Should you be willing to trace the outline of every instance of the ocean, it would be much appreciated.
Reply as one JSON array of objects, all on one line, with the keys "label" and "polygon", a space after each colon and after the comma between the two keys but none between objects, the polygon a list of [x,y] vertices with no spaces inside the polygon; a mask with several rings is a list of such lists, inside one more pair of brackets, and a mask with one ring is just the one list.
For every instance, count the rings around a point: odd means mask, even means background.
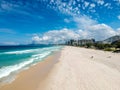
[{"label": "ocean", "polygon": [[38,46],[0,46],[0,83],[5,83],[10,82],[14,80],[17,73],[21,71],[29,68],[29,67],[34,65],[43,60],[45,60],[43,59],[50,55],[55,51],[61,50],[60,49],[64,46],[60,46],[44,45],[40,45]]}]

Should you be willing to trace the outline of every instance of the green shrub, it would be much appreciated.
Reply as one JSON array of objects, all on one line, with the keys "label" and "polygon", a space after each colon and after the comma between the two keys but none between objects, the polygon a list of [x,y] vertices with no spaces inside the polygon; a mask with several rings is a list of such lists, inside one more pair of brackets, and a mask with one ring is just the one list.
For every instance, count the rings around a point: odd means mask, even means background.
[{"label": "green shrub", "polygon": [[112,48],[105,48],[104,51],[114,51],[114,49]]}]

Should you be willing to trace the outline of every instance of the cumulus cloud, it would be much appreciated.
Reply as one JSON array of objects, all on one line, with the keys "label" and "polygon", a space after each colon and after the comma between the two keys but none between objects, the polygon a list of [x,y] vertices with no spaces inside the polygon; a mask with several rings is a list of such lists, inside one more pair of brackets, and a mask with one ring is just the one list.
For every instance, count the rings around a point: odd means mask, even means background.
[{"label": "cumulus cloud", "polygon": [[91,39],[93,38],[97,40],[103,40],[109,37],[120,34],[120,29],[116,30],[116,31],[114,30],[109,26],[105,24],[93,24],[93,22],[91,23],[90,21],[89,25],[87,22],[88,27],[87,25],[86,28],[75,30],[68,29],[66,28],[59,30],[51,30],[45,33],[41,36],[37,35],[37,34],[32,37],[32,40],[34,44],[51,44],[49,43],[53,44],[64,43],[68,40],[73,39],[77,40],[82,39]]},{"label": "cumulus cloud", "polygon": [[[49,8],[50,6],[56,10],[57,10],[61,12],[62,13],[67,14],[72,16],[72,20],[71,18],[70,20],[65,18],[64,21],[64,22],[68,23],[72,21],[72,22],[76,23],[77,29],[78,30],[69,29],[65,28],[60,30],[51,30],[47,32],[46,32],[41,36],[37,35],[37,34],[32,37],[32,41],[35,43],[39,43],[40,45],[40,43],[44,44],[49,43],[63,43],[67,40],[72,39],[86,39],[95,38],[97,40],[103,40],[107,38],[118,34],[118,33],[117,29],[116,31],[111,27],[103,23],[99,23],[95,20],[94,20],[87,16],[83,15],[81,15],[79,9],[84,7],[84,8],[88,8],[87,7],[91,10],[95,10],[93,9],[97,6],[96,5],[95,3],[84,2],[84,5],[79,5],[81,4],[76,5],[75,6],[76,2],[77,1],[71,0],[68,2],[63,2],[60,0],[51,0],[50,4],[49,2]],[[98,0],[97,3],[98,4],[103,5],[105,4],[105,6],[108,7],[111,5],[109,4],[110,3],[106,4],[105,3],[104,4],[104,0]],[[78,2],[82,1],[77,0]],[[77,14],[79,13],[79,15],[75,15]],[[54,7],[55,6],[57,7]]]},{"label": "cumulus cloud", "polygon": [[90,32],[89,35],[90,33],[90,37],[92,37],[96,39],[97,40],[103,40],[109,37],[113,36],[117,34],[117,32],[115,31],[109,26],[105,24],[97,24],[87,27],[87,31]]},{"label": "cumulus cloud", "polygon": [[103,23],[101,23],[101,24],[96,21],[92,19],[87,16],[81,16],[83,17],[78,17],[80,18],[76,17],[74,19],[75,23],[76,21],[77,27],[81,30],[78,30],[79,34],[84,38],[95,38],[97,40],[102,40],[107,38],[118,34],[118,33],[117,29],[116,31],[111,27]]},{"label": "cumulus cloud", "polygon": [[44,44],[57,43],[65,43],[65,41],[72,39],[79,39],[80,38],[80,34],[79,34],[75,31],[65,28],[64,29],[58,30],[52,30],[47,32],[42,35],[44,36],[41,36],[37,35],[37,34],[32,37],[32,39],[33,43],[40,44]]},{"label": "cumulus cloud", "polygon": [[97,21],[94,20],[89,18],[88,16],[82,16],[78,17],[73,17],[73,21],[77,24],[77,27],[83,29],[87,29],[87,27],[93,25],[97,24]]},{"label": "cumulus cloud", "polygon": [[79,17],[73,17],[72,21],[76,23],[77,26],[77,30],[64,28],[60,30],[51,30],[45,33],[41,36],[40,36],[36,34],[32,37],[32,39],[33,43],[42,44],[57,43],[65,43],[65,41],[72,39],[77,39],[75,40],[82,39],[89,39],[93,38],[97,40],[103,40],[109,37],[120,34],[120,30],[119,28],[116,30],[115,30],[111,27],[103,23],[101,23],[101,24],[96,21],[92,19],[87,16],[81,16]]}]

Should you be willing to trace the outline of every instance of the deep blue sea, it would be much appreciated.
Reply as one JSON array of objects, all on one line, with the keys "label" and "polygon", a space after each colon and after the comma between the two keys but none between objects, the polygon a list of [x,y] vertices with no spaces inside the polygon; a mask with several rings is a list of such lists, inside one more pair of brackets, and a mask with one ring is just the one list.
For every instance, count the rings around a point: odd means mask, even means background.
[{"label": "deep blue sea", "polygon": [[57,51],[61,49],[62,47],[63,46],[59,46],[45,45],[41,45],[37,46],[0,46],[0,82],[6,82],[13,78],[14,77],[10,77],[12,76],[19,72],[20,71],[28,68],[33,65],[34,65],[39,62],[43,60],[44,60],[44,58],[48,56],[54,52],[55,51]]}]

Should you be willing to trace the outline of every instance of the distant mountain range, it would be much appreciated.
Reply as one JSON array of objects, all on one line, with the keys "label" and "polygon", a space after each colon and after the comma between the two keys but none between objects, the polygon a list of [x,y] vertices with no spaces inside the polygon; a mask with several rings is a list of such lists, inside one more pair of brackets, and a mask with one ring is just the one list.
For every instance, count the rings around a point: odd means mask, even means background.
[{"label": "distant mountain range", "polygon": [[113,36],[109,38],[102,41],[102,43],[103,43],[106,44],[104,43],[110,44],[116,41],[120,40],[120,35],[115,35],[117,36]]}]

